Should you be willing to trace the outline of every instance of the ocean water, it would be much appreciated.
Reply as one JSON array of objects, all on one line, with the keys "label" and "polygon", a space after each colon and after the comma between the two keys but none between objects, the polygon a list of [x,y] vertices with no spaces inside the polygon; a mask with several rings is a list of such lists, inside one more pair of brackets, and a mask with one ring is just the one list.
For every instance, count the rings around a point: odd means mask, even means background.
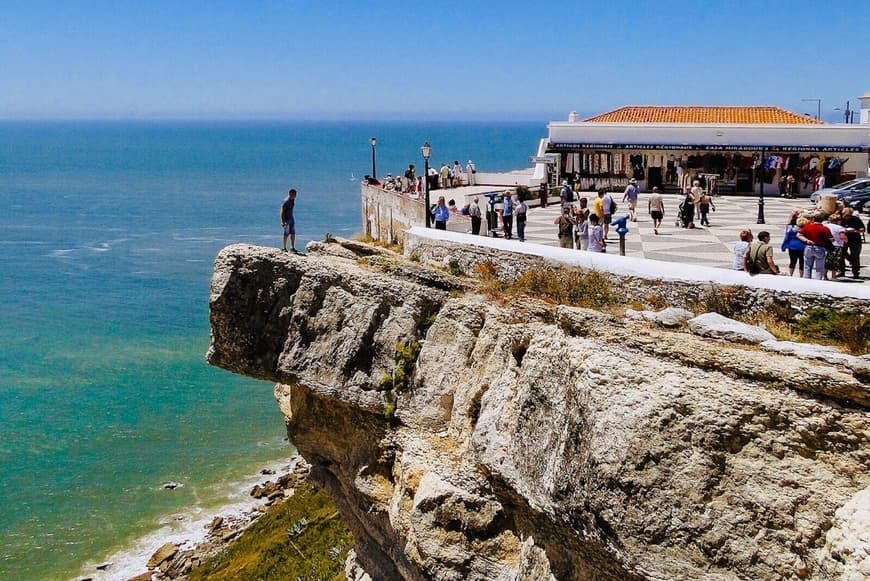
[{"label": "ocean water", "polygon": [[[99,561],[138,542],[170,521],[214,510],[233,500],[237,487],[257,471],[292,454],[269,384],[235,376],[204,364],[208,340],[208,288],[214,256],[225,245],[237,242],[280,245],[279,207],[289,187],[298,188],[297,227],[301,244],[329,233],[348,237],[361,230],[357,177],[371,172],[370,136],[377,136],[377,174],[400,173],[410,161],[422,165],[418,147],[427,139],[433,145],[433,165],[472,158],[482,172],[524,168],[547,129],[544,123],[259,123],[0,122],[0,474],[0,579],[66,579],[80,574],[83,563]],[[169,480],[184,485],[172,492],[161,488]]]}]

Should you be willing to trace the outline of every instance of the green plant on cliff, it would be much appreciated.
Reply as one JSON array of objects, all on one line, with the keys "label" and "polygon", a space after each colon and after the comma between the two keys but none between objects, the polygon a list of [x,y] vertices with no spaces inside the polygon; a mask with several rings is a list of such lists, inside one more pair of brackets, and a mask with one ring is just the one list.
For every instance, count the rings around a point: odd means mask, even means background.
[{"label": "green plant on cliff", "polygon": [[325,493],[303,483],[292,497],[276,505],[250,527],[224,551],[193,570],[188,578],[192,581],[254,579],[272,580],[299,579],[343,579],[344,559],[353,542],[350,532],[339,516],[337,509]]},{"label": "green plant on cliff", "polygon": [[447,271],[452,275],[457,276],[465,276],[465,273],[462,268],[458,260],[454,258],[451,258],[448,263],[447,267]]},{"label": "green plant on cliff", "polygon": [[711,284],[689,308],[697,313],[715,312],[727,317],[733,317],[744,310],[747,302],[747,294],[745,289],[734,286],[723,286]]},{"label": "green plant on cliff", "polygon": [[527,201],[533,198],[530,190],[527,186],[521,185],[516,188],[516,193],[520,201]]},{"label": "green plant on cliff", "polygon": [[380,380],[380,387],[383,391],[385,400],[384,415],[387,419],[393,419],[396,409],[396,394],[408,390],[411,386],[410,382],[421,347],[420,342],[411,340],[407,343],[397,343],[395,349],[395,367],[391,373],[384,373]]},{"label": "green plant on cliff", "polygon": [[574,268],[555,268],[545,267],[527,269],[511,286],[513,291],[531,295],[568,305],[586,307],[604,307],[612,304],[617,300],[608,274],[599,271]]},{"label": "green plant on cliff", "polygon": [[792,328],[801,338],[808,341],[839,344],[845,346],[852,354],[864,354],[870,352],[870,316],[863,313],[846,312],[827,308],[815,308],[807,311],[804,315],[793,323]]},{"label": "green plant on cliff", "polygon": [[386,374],[382,377],[381,384],[383,388],[387,383],[390,388],[398,394],[410,388],[410,379],[414,369],[421,347],[419,342],[415,341],[410,341],[407,343],[397,343],[395,350],[395,367],[392,374]]}]

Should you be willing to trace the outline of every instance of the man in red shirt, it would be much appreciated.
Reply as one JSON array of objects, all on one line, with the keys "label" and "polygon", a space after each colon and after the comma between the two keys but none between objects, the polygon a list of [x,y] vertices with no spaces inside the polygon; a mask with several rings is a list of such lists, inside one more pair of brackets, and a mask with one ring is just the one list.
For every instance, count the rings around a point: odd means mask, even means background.
[{"label": "man in red shirt", "polygon": [[825,213],[816,213],[812,221],[803,226],[797,233],[797,238],[806,244],[804,251],[804,278],[814,278],[820,280],[824,278],[826,247],[833,245],[833,236],[830,230],[820,223],[826,218]]}]

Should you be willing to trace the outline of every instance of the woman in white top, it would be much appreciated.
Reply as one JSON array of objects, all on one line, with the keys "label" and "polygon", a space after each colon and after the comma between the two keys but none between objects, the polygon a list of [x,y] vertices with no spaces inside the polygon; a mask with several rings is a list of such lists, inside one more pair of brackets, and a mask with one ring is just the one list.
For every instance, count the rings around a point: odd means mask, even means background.
[{"label": "woman in white top", "polygon": [[744,270],[744,257],[753,239],[753,236],[750,230],[747,229],[740,232],[740,241],[736,242],[734,248],[734,258],[732,268],[735,270]]}]

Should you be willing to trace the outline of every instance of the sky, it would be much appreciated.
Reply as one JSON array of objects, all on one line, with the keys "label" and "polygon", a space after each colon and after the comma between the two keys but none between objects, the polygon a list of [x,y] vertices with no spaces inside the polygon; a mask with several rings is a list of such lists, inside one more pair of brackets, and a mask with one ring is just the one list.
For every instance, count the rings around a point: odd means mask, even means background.
[{"label": "sky", "polygon": [[772,105],[815,116],[819,98],[824,120],[840,121],[847,100],[857,109],[857,97],[869,92],[870,0],[860,0],[833,5],[803,0],[601,1],[442,1],[437,2],[361,1],[126,1],[72,0],[61,2],[0,0],[0,119],[180,119],[557,120],[576,110],[584,117],[626,105]]}]

